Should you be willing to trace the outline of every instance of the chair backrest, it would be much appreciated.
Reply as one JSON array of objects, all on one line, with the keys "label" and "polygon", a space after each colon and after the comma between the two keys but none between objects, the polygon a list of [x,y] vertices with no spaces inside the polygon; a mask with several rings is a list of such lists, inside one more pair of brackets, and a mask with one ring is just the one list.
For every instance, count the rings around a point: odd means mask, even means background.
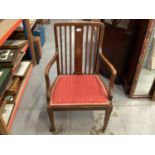
[{"label": "chair backrest", "polygon": [[104,31],[104,24],[103,24],[99,22],[67,22],[65,23],[56,23],[54,26],[55,42],[56,52],[58,52],[58,61],[59,67],[58,67],[60,74],[92,74],[96,73],[97,64],[98,58],[98,49],[103,47],[102,46]]}]

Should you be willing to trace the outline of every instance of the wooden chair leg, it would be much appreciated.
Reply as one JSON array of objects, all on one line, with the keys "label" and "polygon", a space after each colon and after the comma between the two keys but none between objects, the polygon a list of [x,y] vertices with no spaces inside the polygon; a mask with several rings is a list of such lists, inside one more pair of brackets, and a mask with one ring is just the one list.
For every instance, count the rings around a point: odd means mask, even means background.
[{"label": "wooden chair leg", "polygon": [[105,114],[104,123],[102,131],[103,133],[106,129],[107,125],[109,121],[110,116],[112,111],[112,107],[110,107],[105,110]]},{"label": "wooden chair leg", "polygon": [[50,131],[53,132],[55,131],[54,116],[54,113],[51,109],[47,109],[49,118],[51,125]]}]

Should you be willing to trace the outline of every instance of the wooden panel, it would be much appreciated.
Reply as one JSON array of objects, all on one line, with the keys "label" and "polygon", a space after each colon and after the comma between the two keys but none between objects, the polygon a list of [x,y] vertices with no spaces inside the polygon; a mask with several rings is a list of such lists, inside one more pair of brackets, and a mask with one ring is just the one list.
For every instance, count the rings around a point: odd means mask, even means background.
[{"label": "wooden panel", "polygon": [[[114,65],[117,71],[116,83],[120,84],[121,82],[122,84],[123,80],[124,73],[128,64],[128,62],[131,52],[133,45],[135,33],[136,30],[135,29],[129,30],[123,28],[119,28],[112,25],[106,24],[105,25],[105,33],[103,41],[103,53],[110,62]],[[104,76],[109,77],[109,73],[106,69],[105,65],[103,64],[101,67],[101,71]],[[134,24],[137,25],[137,23]]]},{"label": "wooden panel", "polygon": [[83,26],[76,26],[75,29],[75,74],[82,74],[82,57],[83,43]]}]

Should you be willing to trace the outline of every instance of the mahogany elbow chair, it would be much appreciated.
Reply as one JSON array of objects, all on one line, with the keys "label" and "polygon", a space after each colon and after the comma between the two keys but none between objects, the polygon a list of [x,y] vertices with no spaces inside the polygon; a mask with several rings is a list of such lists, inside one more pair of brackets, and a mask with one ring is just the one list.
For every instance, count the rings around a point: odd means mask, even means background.
[{"label": "mahogany elbow chair", "polygon": [[[106,128],[113,108],[112,103],[113,92],[112,92],[116,74],[116,71],[114,67],[106,58],[103,54],[102,49],[102,45],[104,33],[104,24],[97,22],[67,22],[65,23],[57,23],[54,25],[55,45],[55,54],[51,60],[47,65],[45,69],[46,93],[48,106],[47,109],[49,118],[51,125],[50,131],[55,131],[54,116],[54,111],[87,110],[105,110],[105,114],[104,123],[102,130],[103,132]],[[103,61],[111,73],[111,76],[109,84],[109,88],[104,84],[99,74],[99,69],[100,61]],[[55,80],[51,86],[50,82],[49,73],[51,67],[55,62],[57,66],[57,76]]]}]

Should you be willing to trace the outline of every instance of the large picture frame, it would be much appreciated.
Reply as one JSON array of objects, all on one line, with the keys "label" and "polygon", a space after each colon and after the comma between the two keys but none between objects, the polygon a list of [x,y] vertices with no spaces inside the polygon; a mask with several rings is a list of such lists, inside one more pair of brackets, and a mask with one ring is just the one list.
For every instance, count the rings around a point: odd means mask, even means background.
[{"label": "large picture frame", "polygon": [[136,98],[150,98],[152,97],[148,91],[148,94],[144,95],[136,95],[134,94],[135,92],[136,87],[138,82],[141,70],[144,62],[145,56],[147,52],[147,49],[149,42],[153,29],[153,28],[155,24],[155,20],[153,19],[151,19],[148,24],[147,30],[145,35],[145,39],[144,39],[140,54],[139,59],[137,64],[136,69],[133,80],[129,94],[129,97]]}]

